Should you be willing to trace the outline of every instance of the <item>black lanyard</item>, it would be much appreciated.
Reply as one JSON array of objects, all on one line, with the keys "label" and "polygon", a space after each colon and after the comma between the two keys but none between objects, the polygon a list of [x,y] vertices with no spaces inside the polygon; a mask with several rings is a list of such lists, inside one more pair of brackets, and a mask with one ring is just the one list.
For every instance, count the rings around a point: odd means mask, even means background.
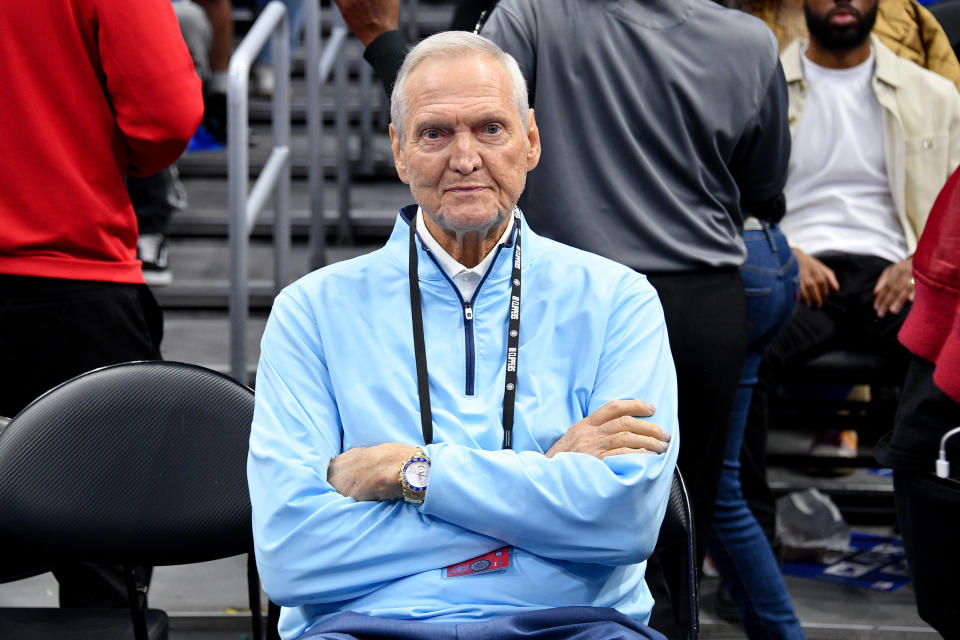
[{"label": "black lanyard", "polygon": [[[514,208],[515,234],[514,256],[512,271],[512,287],[509,314],[503,413],[503,427],[504,431],[503,448],[508,449],[512,448],[512,433],[517,376],[521,290],[521,240],[519,211]],[[415,217],[409,222],[409,280],[414,343],[422,430],[425,444],[432,443],[432,413],[430,399],[421,301],[418,277],[418,258],[415,237]]]}]

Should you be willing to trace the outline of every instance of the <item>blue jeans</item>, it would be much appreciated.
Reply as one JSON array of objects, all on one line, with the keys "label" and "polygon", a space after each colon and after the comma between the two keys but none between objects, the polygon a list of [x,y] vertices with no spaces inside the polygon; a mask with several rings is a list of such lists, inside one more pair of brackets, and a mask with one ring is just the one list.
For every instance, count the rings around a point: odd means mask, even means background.
[{"label": "blue jeans", "polygon": [[753,389],[757,381],[757,371],[766,348],[791,317],[799,285],[798,265],[785,237],[776,225],[763,223],[763,230],[748,230],[743,233],[749,256],[741,269],[747,301],[748,345],[732,413],[722,472],[708,545],[710,554],[727,588],[739,607],[744,628],[749,638],[804,638],[783,580],[781,572],[767,540],[743,497],[740,482],[740,451]]}]

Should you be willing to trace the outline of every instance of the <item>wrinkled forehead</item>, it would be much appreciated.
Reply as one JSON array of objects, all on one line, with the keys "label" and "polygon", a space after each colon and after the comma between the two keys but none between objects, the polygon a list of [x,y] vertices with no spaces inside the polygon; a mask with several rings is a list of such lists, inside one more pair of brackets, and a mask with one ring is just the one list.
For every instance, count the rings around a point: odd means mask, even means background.
[{"label": "wrinkled forehead", "polygon": [[511,81],[508,72],[498,59],[480,53],[450,57],[434,56],[423,61],[410,71],[405,93],[410,115],[415,118],[419,110],[447,106],[465,108],[475,104],[482,104],[489,108],[494,105],[505,110],[514,110]]}]

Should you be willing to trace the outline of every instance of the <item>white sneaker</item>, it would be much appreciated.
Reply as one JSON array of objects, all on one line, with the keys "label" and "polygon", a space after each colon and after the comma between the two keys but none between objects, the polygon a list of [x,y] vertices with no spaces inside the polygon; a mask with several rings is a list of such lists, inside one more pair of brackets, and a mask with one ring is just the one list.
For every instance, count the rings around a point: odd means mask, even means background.
[{"label": "white sneaker", "polygon": [[157,286],[169,286],[172,282],[172,274],[169,268],[168,253],[165,236],[161,234],[143,234],[138,237],[137,256],[141,260],[144,280],[148,285]]},{"label": "white sneaker", "polygon": [[275,80],[274,69],[272,65],[258,64],[253,69],[253,90],[254,94],[262,97],[272,97],[275,87]]}]

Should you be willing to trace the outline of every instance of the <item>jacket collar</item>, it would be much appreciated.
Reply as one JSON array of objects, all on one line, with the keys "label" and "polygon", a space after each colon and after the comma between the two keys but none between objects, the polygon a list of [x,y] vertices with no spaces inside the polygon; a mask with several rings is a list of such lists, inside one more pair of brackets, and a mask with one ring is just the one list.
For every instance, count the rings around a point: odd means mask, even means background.
[{"label": "jacket collar", "polygon": [[[878,80],[894,87],[900,86],[902,78],[900,61],[896,54],[882,43],[875,35],[870,35],[875,57],[875,66],[874,77]],[[806,39],[797,39],[786,48],[781,57],[781,61],[785,77],[788,84],[803,81],[802,50],[807,43]]]},{"label": "jacket collar", "polygon": [[[390,237],[384,248],[391,256],[406,271],[409,258],[409,225],[414,223],[418,206],[414,204],[404,207],[400,210]],[[512,273],[512,261],[515,232],[509,240],[500,248],[485,279],[493,281],[509,279]],[[418,254],[418,278],[423,281],[446,281],[447,277],[425,248],[419,238],[416,243]],[[539,248],[538,236],[530,229],[521,211],[521,229],[523,245],[523,267],[526,268],[534,260]]]}]

